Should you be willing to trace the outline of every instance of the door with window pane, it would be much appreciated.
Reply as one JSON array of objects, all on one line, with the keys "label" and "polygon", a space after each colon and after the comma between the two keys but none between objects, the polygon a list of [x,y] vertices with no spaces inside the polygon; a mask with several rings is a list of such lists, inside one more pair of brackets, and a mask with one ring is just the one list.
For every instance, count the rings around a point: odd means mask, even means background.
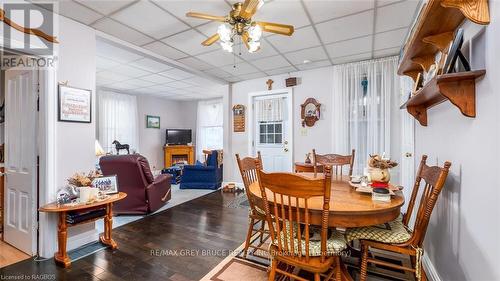
[{"label": "door with window pane", "polygon": [[254,146],[256,151],[261,151],[264,169],[268,172],[291,172],[291,153],[289,150],[287,138],[288,137],[287,126],[288,122],[287,101],[287,97],[277,96],[255,97],[253,109],[255,110]]}]

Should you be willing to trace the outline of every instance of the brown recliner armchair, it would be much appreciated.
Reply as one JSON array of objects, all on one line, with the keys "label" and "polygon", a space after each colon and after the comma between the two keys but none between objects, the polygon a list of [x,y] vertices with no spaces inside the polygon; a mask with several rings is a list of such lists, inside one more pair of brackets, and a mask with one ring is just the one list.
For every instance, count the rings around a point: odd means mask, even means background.
[{"label": "brown recliner armchair", "polygon": [[110,155],[101,157],[99,163],[104,176],[117,175],[118,187],[120,191],[127,193],[127,197],[120,201],[114,203],[113,210],[115,214],[147,214],[155,211],[165,205],[167,201],[171,199],[171,175],[165,174],[161,174],[155,178],[152,173],[148,162],[146,158],[138,154],[132,155]]}]

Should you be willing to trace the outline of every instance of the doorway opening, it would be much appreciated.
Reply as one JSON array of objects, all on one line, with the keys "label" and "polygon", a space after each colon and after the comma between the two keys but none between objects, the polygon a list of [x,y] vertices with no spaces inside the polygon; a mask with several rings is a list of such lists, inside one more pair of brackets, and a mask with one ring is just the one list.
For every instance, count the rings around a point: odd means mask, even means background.
[{"label": "doorway opening", "polygon": [[249,103],[252,107],[249,111],[249,155],[256,155],[258,150],[261,152],[264,169],[270,172],[292,172],[293,166],[293,126],[293,122],[291,90],[287,89],[251,93]]},{"label": "doorway opening", "polygon": [[[38,207],[38,142],[39,121],[38,114],[39,77],[39,69],[1,69],[0,74],[0,187],[0,227],[1,231],[0,252],[0,267],[20,261],[36,255],[37,251],[38,221],[37,211]],[[5,55],[19,55],[2,52],[0,59]]]}]

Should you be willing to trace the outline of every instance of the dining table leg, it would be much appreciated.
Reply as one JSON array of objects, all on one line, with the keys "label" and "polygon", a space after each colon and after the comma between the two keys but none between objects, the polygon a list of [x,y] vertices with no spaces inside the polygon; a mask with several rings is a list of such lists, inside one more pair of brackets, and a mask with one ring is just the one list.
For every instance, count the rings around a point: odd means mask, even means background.
[{"label": "dining table leg", "polygon": [[66,251],[67,235],[67,233],[66,212],[60,212],[59,214],[58,229],[58,251],[54,256],[54,258],[56,262],[61,264],[65,267],[69,267],[71,265],[71,261]]},{"label": "dining table leg", "polygon": [[112,249],[116,249],[117,247],[117,243],[113,240],[111,235],[112,233],[112,220],[113,222],[112,213],[112,203],[108,203],[110,204],[106,204],[106,214],[104,218],[104,231],[103,235],[100,236],[100,241],[107,246]]}]

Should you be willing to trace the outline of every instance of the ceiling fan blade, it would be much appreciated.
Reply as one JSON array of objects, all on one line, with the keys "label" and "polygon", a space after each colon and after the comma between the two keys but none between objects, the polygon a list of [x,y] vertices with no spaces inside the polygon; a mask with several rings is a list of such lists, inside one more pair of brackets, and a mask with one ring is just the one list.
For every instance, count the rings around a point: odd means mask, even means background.
[{"label": "ceiling fan blade", "polygon": [[226,21],[226,17],[222,16],[215,16],[207,14],[195,12],[189,12],[185,14],[187,15],[185,16],[190,17],[202,19],[214,21],[224,22]]},{"label": "ceiling fan blade", "polygon": [[243,42],[247,49],[249,49],[250,48],[249,43],[249,35],[247,31],[245,31],[241,36],[241,38]]},{"label": "ceiling fan blade", "polygon": [[257,24],[261,26],[263,31],[268,32],[284,35],[291,36],[294,32],[294,27],[290,25],[266,22],[256,22]]},{"label": "ceiling fan blade", "polygon": [[210,46],[211,45],[217,41],[218,41],[220,37],[217,33],[213,35],[204,41],[203,40],[202,45],[206,46]]},{"label": "ceiling fan blade", "polygon": [[240,11],[239,16],[246,19],[250,19],[257,11],[260,6],[262,5],[260,2],[264,0],[245,0],[245,1],[242,6]]}]

